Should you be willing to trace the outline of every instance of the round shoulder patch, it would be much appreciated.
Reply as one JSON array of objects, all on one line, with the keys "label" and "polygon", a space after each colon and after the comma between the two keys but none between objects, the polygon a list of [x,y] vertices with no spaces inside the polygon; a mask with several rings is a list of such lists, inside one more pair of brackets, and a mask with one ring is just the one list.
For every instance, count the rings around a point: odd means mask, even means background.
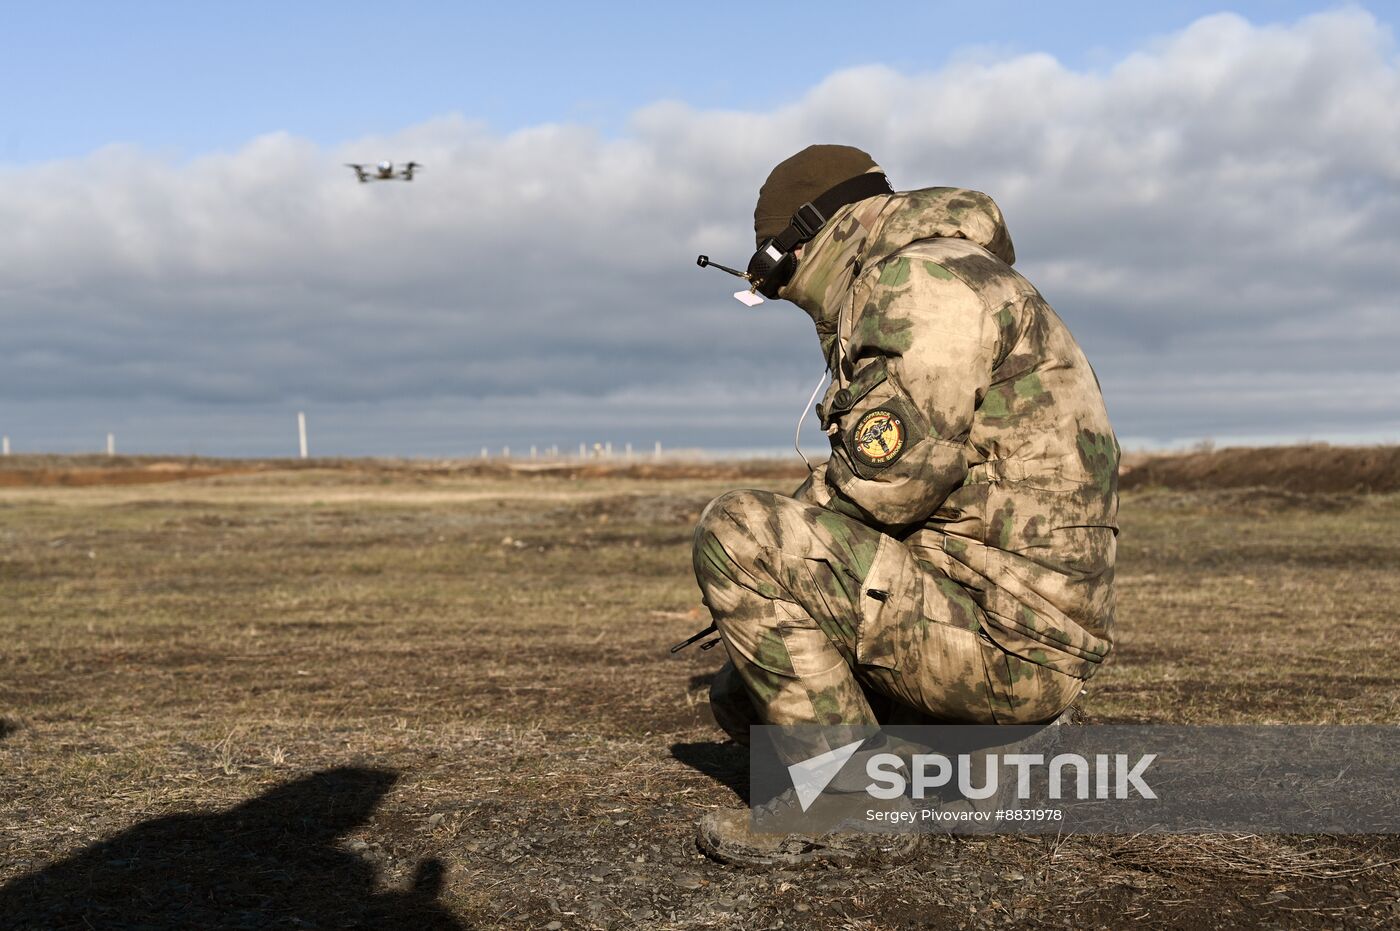
[{"label": "round shoulder patch", "polygon": [[879,467],[887,466],[899,458],[905,447],[905,427],[899,416],[889,408],[875,408],[861,417],[851,433],[851,448],[856,457],[865,465]]}]

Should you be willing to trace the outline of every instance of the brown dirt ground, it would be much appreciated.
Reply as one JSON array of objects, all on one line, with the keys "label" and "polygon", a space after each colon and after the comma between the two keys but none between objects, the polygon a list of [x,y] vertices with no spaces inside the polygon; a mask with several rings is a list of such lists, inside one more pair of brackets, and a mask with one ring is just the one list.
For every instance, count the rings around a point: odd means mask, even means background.
[{"label": "brown dirt ground", "polygon": [[345,484],[421,483],[449,477],[697,479],[801,479],[806,467],[784,460],[707,461],[649,457],[598,459],[481,460],[477,459],[415,460],[387,459],[307,459],[264,460],[76,455],[21,455],[0,457],[0,487],[127,485],[158,483],[218,475],[275,472],[280,482],[288,472],[335,472]]},{"label": "brown dirt ground", "polygon": [[1301,493],[1359,493],[1400,491],[1400,446],[1332,446],[1323,443],[1268,448],[1246,447],[1168,455],[1140,455],[1126,458],[1122,486],[1124,490],[1154,487],[1182,489],[1268,488]]},{"label": "brown dirt ground", "polygon": [[[843,928],[1080,927],[1393,927],[1400,919],[1400,841],[1381,837],[1007,837],[942,839],[920,860],[897,867],[751,873],[715,865],[694,850],[694,822],[706,809],[739,804],[747,759],[718,738],[704,698],[719,652],[669,655],[666,646],[704,625],[689,567],[690,528],[706,500],[736,484],[790,490],[800,473],[776,464],[623,472],[603,468],[534,472],[450,463],[198,463],[221,474],[155,484],[11,485],[0,491],[0,928],[171,927]],[[1400,723],[1400,649],[1393,618],[1400,591],[1400,496],[1273,487],[1181,492],[1161,487],[1124,493],[1118,649],[1084,704],[1090,722]],[[0,471],[138,468],[104,459],[5,463]]]}]

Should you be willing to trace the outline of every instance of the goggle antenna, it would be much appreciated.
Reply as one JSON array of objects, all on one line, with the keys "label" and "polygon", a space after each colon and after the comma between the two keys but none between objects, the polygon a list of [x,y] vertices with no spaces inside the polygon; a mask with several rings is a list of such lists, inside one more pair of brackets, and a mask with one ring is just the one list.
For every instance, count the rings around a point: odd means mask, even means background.
[{"label": "goggle antenna", "polygon": [[697,265],[702,268],[707,267],[714,267],[720,270],[740,278],[751,281],[753,277],[746,272],[742,272],[718,263],[712,262],[708,256],[702,254],[697,257]]}]

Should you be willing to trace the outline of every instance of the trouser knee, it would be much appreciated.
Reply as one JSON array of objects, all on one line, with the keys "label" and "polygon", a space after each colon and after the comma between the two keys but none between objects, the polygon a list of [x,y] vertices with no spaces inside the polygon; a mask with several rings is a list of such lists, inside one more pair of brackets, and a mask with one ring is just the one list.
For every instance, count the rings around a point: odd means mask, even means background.
[{"label": "trouser knee", "polygon": [[752,575],[761,547],[759,536],[775,506],[772,493],[749,490],[736,490],[724,494],[711,501],[702,512],[694,532],[692,554],[695,573],[702,590],[707,590],[708,586],[724,582],[740,584]]}]

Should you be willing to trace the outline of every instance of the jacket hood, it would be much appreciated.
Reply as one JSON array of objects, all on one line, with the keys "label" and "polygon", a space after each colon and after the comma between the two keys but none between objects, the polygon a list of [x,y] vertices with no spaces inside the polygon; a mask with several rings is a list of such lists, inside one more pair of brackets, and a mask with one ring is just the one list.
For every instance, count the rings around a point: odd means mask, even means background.
[{"label": "jacket hood", "polygon": [[869,268],[917,241],[939,238],[959,238],[971,241],[1010,266],[1015,260],[1014,248],[999,207],[988,195],[963,188],[935,187],[919,190],[878,196],[841,208],[805,248],[792,281],[780,292],[780,297],[800,305],[813,319],[827,351],[829,337],[834,335],[840,299],[859,269]]},{"label": "jacket hood", "polygon": [[892,195],[887,209],[883,211],[866,252],[865,265],[873,264],[917,241],[935,238],[962,238],[981,246],[1009,266],[1015,262],[1014,248],[1000,209],[989,195],[967,189],[935,187]]}]

